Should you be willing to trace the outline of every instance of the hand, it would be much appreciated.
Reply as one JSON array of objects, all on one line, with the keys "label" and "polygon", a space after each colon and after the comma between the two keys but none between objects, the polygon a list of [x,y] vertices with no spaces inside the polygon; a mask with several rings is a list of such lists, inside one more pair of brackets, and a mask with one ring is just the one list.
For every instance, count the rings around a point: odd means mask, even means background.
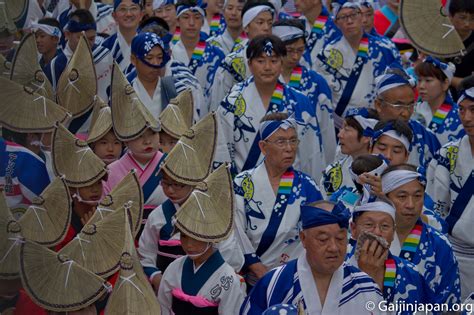
[{"label": "hand", "polygon": [[359,178],[363,184],[367,184],[371,186],[371,193],[379,197],[384,197],[385,195],[382,190],[382,186],[381,177],[376,175],[373,175],[368,173],[364,173],[359,176]]},{"label": "hand", "polygon": [[84,227],[89,221],[94,214],[95,213],[95,209],[93,210],[92,210],[88,212],[83,214],[83,216],[81,218],[81,222]]},{"label": "hand", "polygon": [[157,274],[151,279],[151,283],[154,289],[156,294],[157,294],[159,289],[162,278],[162,274],[160,273],[161,274]]},{"label": "hand", "polygon": [[385,261],[388,257],[389,249],[382,246],[375,240],[366,240],[360,251],[360,254],[358,260],[358,265],[360,269],[366,273],[383,289],[383,279],[385,271]]},{"label": "hand", "polygon": [[259,262],[260,263],[255,263],[249,266],[249,268],[250,272],[254,274],[258,279],[262,278],[266,273],[268,270],[268,268],[263,264]]}]

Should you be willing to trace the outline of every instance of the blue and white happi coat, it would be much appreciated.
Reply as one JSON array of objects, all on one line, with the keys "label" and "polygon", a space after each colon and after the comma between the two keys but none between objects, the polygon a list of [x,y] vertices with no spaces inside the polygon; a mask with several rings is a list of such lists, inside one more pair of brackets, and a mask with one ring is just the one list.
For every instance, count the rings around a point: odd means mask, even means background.
[{"label": "blue and white happi coat", "polygon": [[465,132],[459,117],[458,109],[459,109],[458,105],[454,102],[448,93],[443,104],[452,107],[444,119],[440,119],[434,116],[429,104],[425,101],[419,102],[416,106],[415,111],[412,117],[433,132],[436,136],[441,145],[447,144],[447,143],[458,139],[465,135]]},{"label": "blue and white happi coat", "polygon": [[300,142],[294,167],[315,179],[319,179],[326,165],[320,132],[319,122],[315,110],[308,98],[294,89],[278,81],[278,84],[283,85],[283,98],[280,104],[271,104],[265,109],[252,77],[234,87],[221,104],[217,111],[217,115],[219,122],[219,129],[217,145],[214,160],[217,166],[224,162],[231,162],[234,174],[255,167],[263,158],[257,143],[260,138],[259,129],[260,120],[267,114],[277,112],[286,112],[296,120],[298,125],[297,131]]},{"label": "blue and white happi coat", "polygon": [[100,45],[104,47],[111,51],[112,56],[119,66],[122,72],[126,75],[131,72],[134,68],[133,63],[132,65],[130,60],[131,52],[131,47],[126,41],[119,30],[114,34],[105,39]]},{"label": "blue and white happi coat", "polygon": [[461,292],[458,264],[455,257],[450,243],[445,235],[443,235],[419,219],[417,223],[422,226],[422,231],[419,243],[415,249],[411,246],[405,246],[401,244],[395,232],[395,238],[391,244],[390,250],[392,254],[398,256],[411,262],[417,266],[419,272],[423,276],[428,287],[427,294],[428,298],[431,303],[445,303],[452,306],[453,304],[461,302],[460,298]]},{"label": "blue and white happi coat", "polygon": [[[323,77],[314,71],[302,66],[301,69],[302,71],[300,83],[292,82],[286,83],[307,96],[310,101],[316,110],[316,115],[318,119],[319,123],[322,144],[324,148],[325,158],[327,162],[334,160],[336,149],[336,137],[333,116],[333,108],[331,92],[329,86]],[[283,76],[279,77],[283,82]]]},{"label": "blue and white happi coat", "polygon": [[[322,194],[326,198],[330,197],[340,189],[345,189],[354,190],[355,186],[352,179],[350,174],[349,169],[354,159],[349,155],[343,155],[342,158],[327,166],[323,173],[319,186]],[[357,194],[357,198],[359,197]]]},{"label": "blue and white happi coat", "polygon": [[[113,10],[113,6],[99,2],[91,1],[91,4],[88,10],[94,18],[97,25],[97,33],[101,34],[112,35],[116,33],[117,29],[115,20],[112,16]],[[58,20],[60,24],[61,29],[64,29],[69,21],[69,15],[77,9],[74,5],[71,4],[61,12],[59,12]]]},{"label": "blue and white happi coat", "polygon": [[427,179],[428,179],[427,191],[433,200],[435,205],[435,210],[439,212],[446,221],[448,225],[448,236],[452,246],[455,255],[458,260],[462,286],[461,290],[462,300],[474,291],[474,268],[472,268],[474,261],[474,240],[472,236],[472,222],[474,222],[474,157],[472,156],[471,145],[467,135],[462,138],[444,145],[435,159],[433,159],[429,166]]},{"label": "blue and white happi coat", "polygon": [[374,27],[372,29],[369,34],[375,37],[379,40],[383,42],[386,46],[390,48],[393,55],[393,58],[399,62],[402,65],[402,61],[399,49],[397,47],[393,41],[388,37],[378,34]]},{"label": "blue and white happi coat", "polygon": [[269,179],[266,166],[264,162],[254,168],[241,173],[234,179],[234,188],[236,199],[236,226],[242,239],[241,243],[245,259],[245,267],[258,262],[262,263],[270,269],[297,258],[303,250],[299,237],[299,233],[301,229],[300,205],[320,200],[322,197],[314,181],[307,175],[291,168],[288,170],[295,172],[290,194],[279,192],[275,194]]},{"label": "blue and white happi coat", "polygon": [[[204,92],[204,97],[206,101],[210,99],[210,91],[217,69],[225,57],[224,53],[217,47],[212,45],[210,41],[206,41],[204,52],[201,57],[198,57],[193,53],[192,57],[190,58],[182,41],[180,40],[172,47],[172,58],[186,65],[199,82]],[[209,106],[201,109],[203,115],[209,111]],[[204,40],[204,39],[201,35],[200,42]]]},{"label": "blue and white happi coat", "polygon": [[240,314],[245,315],[259,315],[270,306],[281,303],[290,304],[304,309],[306,315],[329,314],[346,314],[350,315],[381,314],[376,307],[372,312],[366,309],[366,301],[372,301],[377,305],[383,301],[381,292],[376,284],[368,275],[357,268],[347,263],[343,263],[333,274],[323,307],[321,304],[317,287],[304,251],[299,258],[272,270],[259,280],[241,307]]},{"label": "blue and white happi coat", "polygon": [[412,149],[409,156],[408,163],[414,165],[421,166],[423,170],[427,168],[429,163],[433,157],[435,157],[436,153],[441,147],[439,140],[433,132],[424,126],[419,122],[415,120],[411,119],[408,122],[410,126],[413,133],[412,145]]}]

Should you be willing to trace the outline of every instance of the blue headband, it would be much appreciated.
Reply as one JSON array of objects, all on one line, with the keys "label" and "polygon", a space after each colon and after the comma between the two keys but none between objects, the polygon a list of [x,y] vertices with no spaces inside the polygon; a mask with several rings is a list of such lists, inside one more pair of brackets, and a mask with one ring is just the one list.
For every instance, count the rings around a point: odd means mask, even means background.
[{"label": "blue headband", "polygon": [[388,90],[395,88],[399,86],[407,85],[413,88],[416,84],[416,81],[411,77],[409,75],[399,64],[395,62],[395,63],[391,64],[382,75],[375,78],[377,96]]},{"label": "blue headband", "polygon": [[450,82],[451,82],[452,79],[454,75],[454,73],[456,69],[453,63],[444,63],[437,59],[431,56],[427,56],[423,61],[423,62],[431,64],[442,71]]},{"label": "blue headband", "polygon": [[296,131],[296,121],[291,118],[287,118],[289,119],[281,120],[282,121],[276,120],[270,120],[264,121],[260,124],[260,128],[259,128],[262,141],[267,139],[280,128],[284,130],[286,130],[290,128],[294,128]]},{"label": "blue headband", "polygon": [[177,16],[178,17],[182,14],[188,11],[197,12],[199,12],[204,18],[206,15],[205,10],[207,6],[207,3],[204,3],[200,0],[199,0],[196,6],[182,5],[177,6],[176,10]]},{"label": "blue headband", "polygon": [[78,22],[74,20],[70,19],[67,24],[65,28],[68,31],[72,33],[76,33],[93,29],[93,30],[97,30],[97,26],[96,23],[92,23],[88,24]]},{"label": "blue headband", "polygon": [[369,118],[369,113],[367,109],[368,108],[352,108],[347,111],[347,112],[345,116],[346,118],[351,117],[355,119],[361,127],[363,131],[362,135],[366,137],[372,137],[374,130],[373,130],[378,121],[378,120],[373,118]]},{"label": "blue headband", "polygon": [[467,99],[471,101],[474,101],[474,87],[472,87],[466,90],[463,90],[461,93],[461,95],[458,100],[457,104],[459,104],[465,100]]},{"label": "blue headband", "polygon": [[[133,38],[131,46],[131,50],[132,54],[136,56],[139,60],[148,66],[156,69],[161,68],[169,61],[170,57],[166,50],[163,42],[157,34],[148,32],[143,32],[145,33],[140,33]],[[145,58],[150,51],[157,46],[158,46],[162,49],[163,53],[163,62],[159,65],[154,65],[148,62]]]},{"label": "blue headband", "polygon": [[332,224],[338,224],[342,228],[349,228],[350,211],[346,208],[342,202],[338,202],[334,207],[332,211],[328,211],[320,208],[306,205],[301,206],[301,214],[302,226],[303,230],[315,227]]},{"label": "blue headband", "polygon": [[[122,3],[123,0],[114,0],[114,4],[113,5],[114,11],[116,10],[118,6]],[[136,4],[140,5],[140,0],[132,0],[133,3]]]}]

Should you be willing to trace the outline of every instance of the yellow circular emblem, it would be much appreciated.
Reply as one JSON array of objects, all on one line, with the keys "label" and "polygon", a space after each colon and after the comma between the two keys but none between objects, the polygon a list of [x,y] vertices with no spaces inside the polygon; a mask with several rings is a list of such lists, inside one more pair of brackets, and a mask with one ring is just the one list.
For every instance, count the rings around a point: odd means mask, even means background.
[{"label": "yellow circular emblem", "polygon": [[342,169],[340,164],[337,164],[336,166],[329,170],[329,178],[331,183],[334,190],[335,191],[339,189],[342,183]]},{"label": "yellow circular emblem", "polygon": [[339,70],[343,65],[343,55],[339,50],[332,48],[329,52],[329,57],[328,55],[327,61],[328,65],[337,70]]},{"label": "yellow circular emblem", "polygon": [[244,198],[247,200],[249,200],[253,198],[254,190],[254,186],[252,181],[250,177],[246,176],[242,182],[241,184],[244,192]]},{"label": "yellow circular emblem", "polygon": [[245,114],[246,108],[246,103],[242,95],[240,94],[235,101],[235,104],[234,115],[240,117]]},{"label": "yellow circular emblem", "polygon": [[446,157],[449,159],[450,167],[450,174],[453,174],[454,170],[456,166],[456,162],[458,154],[459,148],[456,146],[449,146],[447,149],[447,153]]},{"label": "yellow circular emblem", "polygon": [[245,76],[245,66],[244,61],[242,57],[237,57],[233,59],[232,60],[232,64],[231,62],[232,67],[236,73],[243,77]]}]

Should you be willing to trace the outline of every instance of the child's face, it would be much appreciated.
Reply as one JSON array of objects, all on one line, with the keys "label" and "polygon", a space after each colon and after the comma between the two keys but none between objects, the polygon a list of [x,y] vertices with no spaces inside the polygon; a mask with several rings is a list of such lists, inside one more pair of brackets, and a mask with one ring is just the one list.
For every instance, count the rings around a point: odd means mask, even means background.
[{"label": "child's face", "polygon": [[99,202],[102,196],[103,192],[102,180],[100,180],[88,186],[84,187],[78,188],[78,192],[79,192],[81,198],[86,201],[94,201]]},{"label": "child's face", "polygon": [[182,184],[174,180],[170,177],[163,171],[163,177],[161,181],[161,185],[165,194],[170,200],[171,202],[182,205],[186,201],[193,189],[193,186]]},{"label": "child's face", "polygon": [[171,151],[178,141],[179,140],[162,131],[161,133],[160,131],[160,150],[164,153],[168,153]]},{"label": "child's face", "polygon": [[106,164],[110,164],[120,158],[120,155],[122,151],[122,144],[115,135],[111,129],[104,137],[93,143],[93,150],[96,155],[103,160]]},{"label": "child's face", "polygon": [[[208,243],[202,241],[196,240],[190,237],[183,233],[180,233],[181,246],[186,254],[189,255],[192,260],[198,259],[201,255],[199,254],[204,254],[208,248],[209,248]],[[198,257],[194,256],[198,254]]]},{"label": "child's face", "polygon": [[126,144],[128,148],[134,157],[141,159],[151,159],[158,150],[159,148],[159,133],[155,132],[148,128],[141,136],[136,139],[127,142]]},{"label": "child's face", "polygon": [[467,12],[458,12],[451,16],[450,17],[453,25],[461,37],[463,37],[467,35],[472,31],[474,30],[474,14],[471,14]]}]

